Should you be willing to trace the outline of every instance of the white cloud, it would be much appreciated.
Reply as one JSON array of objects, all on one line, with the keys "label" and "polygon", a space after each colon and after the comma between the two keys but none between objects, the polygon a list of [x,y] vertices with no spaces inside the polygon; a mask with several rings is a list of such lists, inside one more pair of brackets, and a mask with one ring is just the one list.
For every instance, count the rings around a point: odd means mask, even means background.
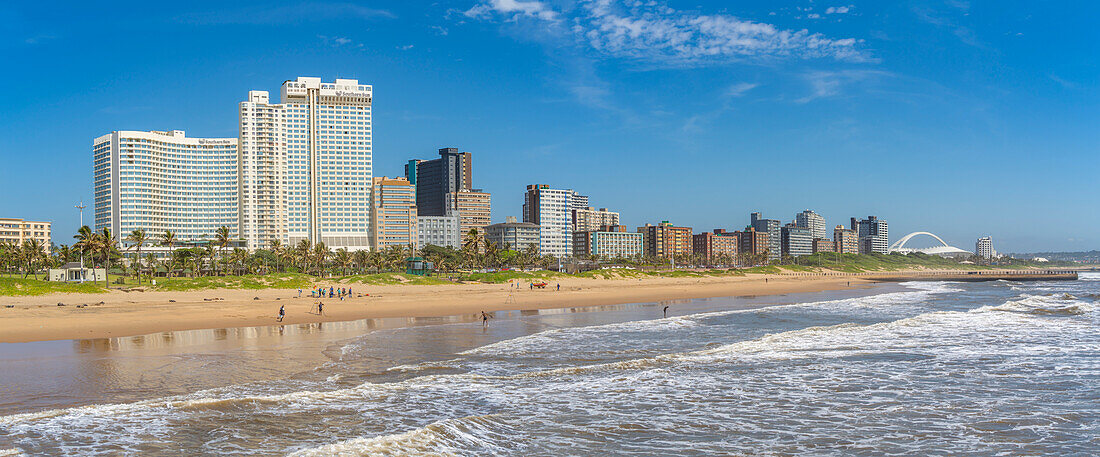
[{"label": "white cloud", "polygon": [[794,100],[798,103],[807,103],[813,100],[841,95],[844,85],[855,82],[861,82],[875,78],[888,77],[889,73],[876,70],[846,70],[844,71],[815,71],[805,74],[804,77],[810,87],[811,91],[810,95]]},{"label": "white cloud", "polygon": [[822,17],[820,14],[815,13],[811,13],[806,16],[806,17],[810,19],[818,19]]},{"label": "white cloud", "polygon": [[405,45],[396,47],[397,49],[402,50],[410,50],[415,46],[411,44],[408,45]]},{"label": "white cloud", "polygon": [[735,84],[729,87],[726,92],[726,95],[730,97],[738,97],[742,96],[749,91],[759,86],[758,84],[742,82],[742,83]]},{"label": "white cloud", "polygon": [[257,6],[223,9],[186,14],[180,18],[185,22],[204,24],[242,24],[275,25],[292,24],[336,19],[355,18],[366,19],[397,18],[392,12],[386,10],[371,8],[348,2],[315,1],[277,6]]},{"label": "white cloud", "polygon": [[339,47],[348,45],[352,45],[356,47],[363,47],[363,44],[354,44],[353,40],[345,37],[318,35],[318,39],[319,38],[327,45],[334,47]]},{"label": "white cloud", "polygon": [[840,60],[865,60],[864,54],[858,49],[858,41],[852,38],[833,39],[805,30],[785,30],[768,23],[756,22],[725,14],[701,14],[697,12],[676,10],[656,1],[600,0],[587,0],[572,8],[558,12],[539,1],[498,0],[485,0],[466,12],[467,16],[489,20],[496,19],[512,20],[527,19],[550,28],[566,24],[568,28],[564,33],[581,45],[606,56],[669,64],[696,64],[752,58],[790,57],[801,58],[832,58]]},{"label": "white cloud", "polygon": [[544,3],[540,1],[534,0],[523,1],[519,0],[488,0],[487,2],[476,5],[465,12],[465,15],[472,18],[486,18],[490,17],[495,13],[508,15],[514,18],[521,16],[528,16],[551,21],[557,19],[557,13],[551,9]]},{"label": "white cloud", "polygon": [[827,14],[845,14],[849,13],[850,9],[854,7],[853,5],[848,5],[850,6],[828,7],[825,12]]}]

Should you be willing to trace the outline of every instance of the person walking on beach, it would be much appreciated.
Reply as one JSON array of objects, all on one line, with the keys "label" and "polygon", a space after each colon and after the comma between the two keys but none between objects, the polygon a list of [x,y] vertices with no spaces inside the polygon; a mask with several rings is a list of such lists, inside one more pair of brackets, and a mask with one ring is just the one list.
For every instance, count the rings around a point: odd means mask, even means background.
[{"label": "person walking on beach", "polygon": [[277,320],[278,322],[282,322],[285,316],[285,305],[281,306],[280,307]]},{"label": "person walking on beach", "polygon": [[556,290],[559,291],[560,291],[560,283],[558,284],[556,284]]},{"label": "person walking on beach", "polygon": [[324,315],[323,308],[323,302],[318,302],[318,315]]},{"label": "person walking on beach", "polygon": [[300,288],[297,289],[298,294],[297,298],[301,298],[302,293],[302,289]]}]

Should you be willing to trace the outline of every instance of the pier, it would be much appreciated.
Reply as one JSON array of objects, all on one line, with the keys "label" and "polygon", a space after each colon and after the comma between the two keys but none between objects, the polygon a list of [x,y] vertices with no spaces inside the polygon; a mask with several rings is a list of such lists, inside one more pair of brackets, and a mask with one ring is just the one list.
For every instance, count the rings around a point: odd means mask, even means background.
[{"label": "pier", "polygon": [[1005,280],[1012,281],[1040,281],[1063,280],[1078,280],[1078,272],[1070,270],[983,270],[981,271],[943,271],[892,273],[864,273],[852,275],[874,281],[889,282],[912,281],[964,281],[971,282]]}]

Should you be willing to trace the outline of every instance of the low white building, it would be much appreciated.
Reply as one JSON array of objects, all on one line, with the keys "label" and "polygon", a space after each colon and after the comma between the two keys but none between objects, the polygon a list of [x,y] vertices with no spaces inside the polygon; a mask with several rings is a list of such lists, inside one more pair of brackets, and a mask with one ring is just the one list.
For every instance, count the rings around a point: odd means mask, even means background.
[{"label": "low white building", "polygon": [[93,268],[85,266],[82,271],[79,262],[71,262],[61,266],[60,268],[49,268],[46,279],[49,281],[62,282],[73,282],[88,281],[103,281],[106,277],[106,269],[102,268]]}]

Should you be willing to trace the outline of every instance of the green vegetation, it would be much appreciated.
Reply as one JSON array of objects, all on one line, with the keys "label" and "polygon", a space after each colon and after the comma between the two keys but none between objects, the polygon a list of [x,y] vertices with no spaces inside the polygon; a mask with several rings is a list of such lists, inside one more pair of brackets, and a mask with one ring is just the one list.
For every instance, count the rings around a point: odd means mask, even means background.
[{"label": "green vegetation", "polygon": [[513,271],[501,271],[481,273],[471,273],[460,278],[461,280],[495,284],[502,283],[517,279],[526,281],[543,280],[551,280],[555,278],[574,277],[571,275],[545,270],[531,271],[533,272]]},{"label": "green vegetation", "polygon": [[424,285],[453,284],[453,282],[447,280],[431,277],[427,277],[402,273],[375,273],[377,274],[356,275],[343,277],[335,280],[339,283],[344,283],[374,285]]},{"label": "green vegetation", "polygon": [[79,283],[50,282],[42,280],[17,278],[8,278],[0,278],[0,296],[25,296],[40,295],[58,293],[101,293],[105,292],[104,286],[91,282]]},{"label": "green vegetation", "polygon": [[900,254],[853,254],[820,253],[798,258],[798,267],[816,267],[852,273],[876,271],[892,271],[904,269],[957,269],[968,270],[988,269],[992,267],[970,264],[965,264],[953,259],[920,253]]},{"label": "green vegetation", "polygon": [[308,288],[316,278],[311,276],[297,273],[270,273],[266,275],[220,276],[185,278],[161,278],[156,280],[156,285],[152,286],[152,290],[161,291],[187,291],[211,289],[270,289],[274,288],[283,289]]}]

